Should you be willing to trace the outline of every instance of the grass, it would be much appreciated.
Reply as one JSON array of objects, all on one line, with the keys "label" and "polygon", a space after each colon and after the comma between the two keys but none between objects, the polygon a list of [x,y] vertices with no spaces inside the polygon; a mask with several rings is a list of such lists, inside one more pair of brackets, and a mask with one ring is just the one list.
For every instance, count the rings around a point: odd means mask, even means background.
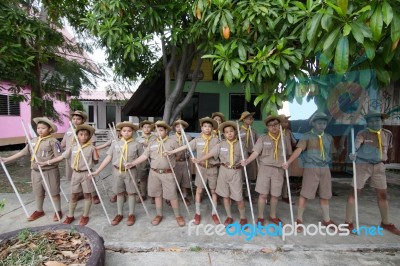
[{"label": "grass", "polygon": [[194,252],[198,252],[202,251],[202,248],[199,246],[193,246],[189,248],[189,251]]}]

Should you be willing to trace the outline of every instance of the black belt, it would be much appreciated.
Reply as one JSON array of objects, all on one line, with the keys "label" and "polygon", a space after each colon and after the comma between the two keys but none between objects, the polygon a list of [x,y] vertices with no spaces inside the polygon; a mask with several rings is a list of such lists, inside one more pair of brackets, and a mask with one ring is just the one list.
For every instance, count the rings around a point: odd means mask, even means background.
[{"label": "black belt", "polygon": [[223,163],[220,164],[226,168],[231,169],[236,169],[234,170],[238,169],[240,169],[243,167],[240,165],[234,165],[230,166]]},{"label": "black belt", "polygon": [[[57,168],[51,168],[49,169],[42,169],[42,173],[43,172],[49,171],[55,169]],[[40,172],[40,170],[38,169],[31,169],[34,170],[36,172]]]},{"label": "black belt", "polygon": [[[79,173],[88,172],[89,171],[88,169],[84,170],[77,170],[73,169],[73,171]],[[91,172],[93,170],[91,169],[90,169]]]}]

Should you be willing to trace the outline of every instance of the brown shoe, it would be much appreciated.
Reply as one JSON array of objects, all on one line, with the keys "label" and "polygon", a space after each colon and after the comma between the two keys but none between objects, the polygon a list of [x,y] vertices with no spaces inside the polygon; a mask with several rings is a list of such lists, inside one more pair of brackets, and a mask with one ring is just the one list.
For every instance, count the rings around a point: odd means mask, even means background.
[{"label": "brown shoe", "polygon": [[228,225],[233,223],[233,218],[229,217],[227,217],[224,223],[225,226],[229,226]]},{"label": "brown shoe", "polygon": [[98,195],[96,195],[92,197],[92,200],[93,204],[99,204],[100,203],[100,199],[99,199]]},{"label": "brown shoe", "polygon": [[30,221],[33,221],[45,215],[44,211],[34,211],[34,213],[26,220]]},{"label": "brown shoe", "polygon": [[[296,224],[299,225],[303,225],[303,221],[302,221],[298,219],[296,219]],[[302,233],[303,232],[303,228],[301,227],[297,227],[297,231],[298,233]]]},{"label": "brown shoe", "polygon": [[387,230],[392,233],[398,235],[400,235],[400,230],[396,228],[394,224],[391,223],[387,224],[381,223],[380,225],[383,229]]},{"label": "brown shoe", "polygon": [[163,216],[158,215],[152,220],[151,224],[154,226],[155,226],[159,225],[163,218]]},{"label": "brown shoe", "polygon": [[243,226],[248,223],[248,222],[247,218],[242,218],[239,220],[239,224],[242,226]]},{"label": "brown shoe", "polygon": [[113,219],[111,224],[114,225],[118,225],[121,221],[123,218],[123,216],[121,215],[116,215],[114,219]]},{"label": "brown shoe", "polygon": [[182,216],[178,216],[177,218],[176,216],[176,220],[179,226],[181,227],[185,226],[185,222],[183,217]]},{"label": "brown shoe", "polygon": [[356,234],[356,231],[353,232],[354,228],[354,224],[352,223],[350,223],[346,221],[345,220],[345,224],[349,227],[347,227],[350,232],[350,234]]},{"label": "brown shoe", "polygon": [[73,217],[66,216],[66,219],[61,223],[66,224],[70,224],[76,219]]},{"label": "brown shoe", "polygon": [[215,225],[216,223],[216,225],[220,224],[220,222],[217,215],[216,214],[212,214],[212,219]]},{"label": "brown shoe", "polygon": [[111,203],[115,203],[117,200],[117,195],[114,195],[110,200]]},{"label": "brown shoe", "polygon": [[[286,198],[282,197],[282,201],[288,204],[290,204],[289,198],[288,197]],[[294,205],[295,204],[292,200],[292,205]]]},{"label": "brown shoe", "polygon": [[337,225],[331,220],[327,221],[327,222],[323,220],[322,223],[322,225],[326,226],[333,225],[337,228]]},{"label": "brown shoe", "polygon": [[201,220],[201,215],[196,213],[195,213],[194,219],[194,223],[195,225],[199,225]]},{"label": "brown shoe", "polygon": [[265,220],[262,218],[258,218],[257,220],[257,224],[260,223],[263,227],[265,223]]},{"label": "brown shoe", "polygon": [[84,217],[86,216],[81,216],[79,224],[81,226],[85,226],[87,225],[89,221],[89,217],[88,216]]},{"label": "brown shoe", "polygon": [[132,226],[135,222],[136,218],[135,219],[135,215],[131,214],[132,215],[129,215],[126,223],[128,226]]},{"label": "brown shoe", "polygon": [[282,226],[286,224],[285,223],[281,221],[278,217],[275,218],[269,217],[269,221],[279,226],[279,224],[280,222]]},{"label": "brown shoe", "polygon": [[[53,217],[53,221],[55,222],[59,221],[58,216],[57,218],[56,212]],[[62,211],[57,211],[57,212],[59,216],[61,220],[62,218]]]}]

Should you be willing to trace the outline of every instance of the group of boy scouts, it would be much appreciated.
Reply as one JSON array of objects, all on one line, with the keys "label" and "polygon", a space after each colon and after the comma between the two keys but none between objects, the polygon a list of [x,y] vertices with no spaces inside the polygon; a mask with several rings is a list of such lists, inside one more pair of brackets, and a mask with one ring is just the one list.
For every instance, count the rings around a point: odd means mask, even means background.
[{"label": "group of boy scouts", "polygon": [[[322,215],[322,225],[336,225],[330,217],[329,202],[332,196],[331,165],[336,152],[332,136],[324,131],[331,119],[325,113],[317,112],[309,119],[312,129],[297,142],[289,128],[289,118],[284,115],[270,115],[265,119],[266,133],[259,136],[251,126],[254,120],[254,113],[243,112],[238,123],[226,120],[222,113],[216,112],[199,120],[201,131],[200,135],[193,139],[183,131],[189,126],[186,121],[178,119],[171,126],[163,121],[152,122],[147,120],[140,122],[138,126],[126,121],[116,124],[116,138],[96,147],[95,142],[94,128],[85,123],[88,115],[80,110],[71,113],[71,121],[74,129],[66,132],[61,143],[51,136],[57,129],[56,125],[46,117],[33,118],[38,136],[32,140],[32,148],[27,145],[24,149],[9,157],[0,159],[4,162],[10,162],[24,156],[31,156],[31,170],[32,186],[37,209],[27,220],[32,221],[44,216],[43,205],[46,192],[51,195],[55,208],[54,221],[59,221],[63,215],[61,210],[59,162],[66,160],[66,177],[70,185],[71,196],[68,213],[62,223],[71,224],[75,219],[74,213],[79,199],[83,199],[84,208],[78,224],[88,225],[91,205],[101,202],[95,190],[94,178],[111,162],[112,166],[112,189],[115,195],[110,201],[117,203],[117,214],[110,224],[117,225],[124,219],[124,203],[128,201],[128,216],[125,224],[131,227],[135,222],[135,204],[150,198],[157,212],[151,223],[155,226],[163,222],[163,200],[172,207],[178,226],[185,226],[185,221],[179,210],[179,193],[186,206],[190,205],[189,194],[191,190],[194,195],[195,214],[192,221],[196,225],[200,224],[204,215],[210,215],[212,221],[217,225],[223,221],[218,217],[215,206],[208,214],[200,213],[204,190],[209,189],[213,207],[222,197],[226,215],[225,226],[234,222],[231,209],[234,200],[240,213],[239,224],[247,224],[244,198],[253,192],[252,188],[243,190],[245,178],[255,183],[255,191],[259,194],[257,204],[257,223],[263,225],[267,223],[284,224],[277,214],[279,198],[289,204],[285,171],[300,156],[304,169],[301,190],[297,206],[296,224],[302,224],[307,201],[319,196]],[[355,141],[356,152],[348,155],[355,162],[357,194],[360,195],[367,181],[376,192],[381,218],[381,227],[399,236],[400,232],[389,220],[385,163],[393,159],[392,146],[392,133],[382,127],[386,114],[371,112],[365,115],[366,129],[359,131]],[[354,228],[355,197],[353,188],[347,199],[345,221],[350,231]],[[191,163],[197,164],[194,194],[192,188]],[[98,150],[108,147],[105,158],[95,170],[99,158]],[[268,219],[263,218],[266,204],[271,205]],[[188,151],[196,151],[196,158],[190,158]],[[139,128],[143,134],[135,138]],[[46,191],[45,180],[50,190]],[[43,175],[38,170],[40,165]],[[243,175],[246,167],[247,176]]]}]

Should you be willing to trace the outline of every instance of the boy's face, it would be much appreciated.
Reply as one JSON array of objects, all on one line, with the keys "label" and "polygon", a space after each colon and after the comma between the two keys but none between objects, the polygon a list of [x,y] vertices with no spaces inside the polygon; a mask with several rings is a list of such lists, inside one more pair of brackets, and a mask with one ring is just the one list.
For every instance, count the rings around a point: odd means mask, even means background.
[{"label": "boy's face", "polygon": [[216,122],[217,120],[218,125],[222,123],[222,118],[219,116],[214,116],[213,120],[214,119]]},{"label": "boy's face", "polygon": [[167,132],[169,132],[163,127],[158,126],[157,129],[156,129],[160,137],[163,139],[167,136]]},{"label": "boy's face", "polygon": [[286,118],[285,117],[282,121],[281,125],[283,129],[287,129],[289,125],[289,120]]},{"label": "boy's face", "polygon": [[210,123],[204,122],[201,127],[201,129],[202,133],[206,135],[210,135],[213,129],[212,124]]},{"label": "boy's face", "polygon": [[324,132],[325,129],[327,125],[327,121],[322,119],[317,119],[319,120],[315,120],[312,124],[313,124],[313,128],[318,132],[316,133],[320,133]]},{"label": "boy's face", "polygon": [[275,120],[270,120],[267,124],[268,132],[269,132],[273,135],[277,135],[280,130],[279,128],[280,122],[278,120],[274,119]]},{"label": "boy's face", "polygon": [[90,137],[90,133],[86,130],[79,130],[77,134],[78,139],[80,143],[80,144],[84,144],[88,142],[90,140],[89,135]]},{"label": "boy's face", "polygon": [[133,133],[133,129],[130,127],[122,127],[120,131],[121,132],[121,136],[125,139],[127,140],[131,138],[132,138]]},{"label": "boy's face", "polygon": [[367,120],[367,127],[373,130],[379,131],[382,127],[382,119],[379,117],[372,117]]},{"label": "boy's face", "polygon": [[234,141],[236,138],[236,134],[235,130],[232,126],[228,126],[224,128],[224,135],[226,139],[230,141]]},{"label": "boy's face", "polygon": [[84,123],[83,118],[81,116],[75,115],[74,115],[71,120],[71,121],[74,126],[81,125]]},{"label": "boy's face", "polygon": [[254,120],[253,116],[249,115],[251,116],[248,116],[244,119],[243,120],[244,124],[249,125],[251,125],[252,124]]},{"label": "boy's face", "polygon": [[177,124],[175,127],[175,129],[176,133],[181,134],[181,124]]},{"label": "boy's face", "polygon": [[149,135],[151,132],[151,125],[149,124],[145,124],[142,126],[142,130],[145,135]]},{"label": "boy's face", "polygon": [[38,123],[37,126],[37,134],[41,137],[45,137],[49,135],[50,135],[51,131],[51,128],[46,124],[42,123]]}]

